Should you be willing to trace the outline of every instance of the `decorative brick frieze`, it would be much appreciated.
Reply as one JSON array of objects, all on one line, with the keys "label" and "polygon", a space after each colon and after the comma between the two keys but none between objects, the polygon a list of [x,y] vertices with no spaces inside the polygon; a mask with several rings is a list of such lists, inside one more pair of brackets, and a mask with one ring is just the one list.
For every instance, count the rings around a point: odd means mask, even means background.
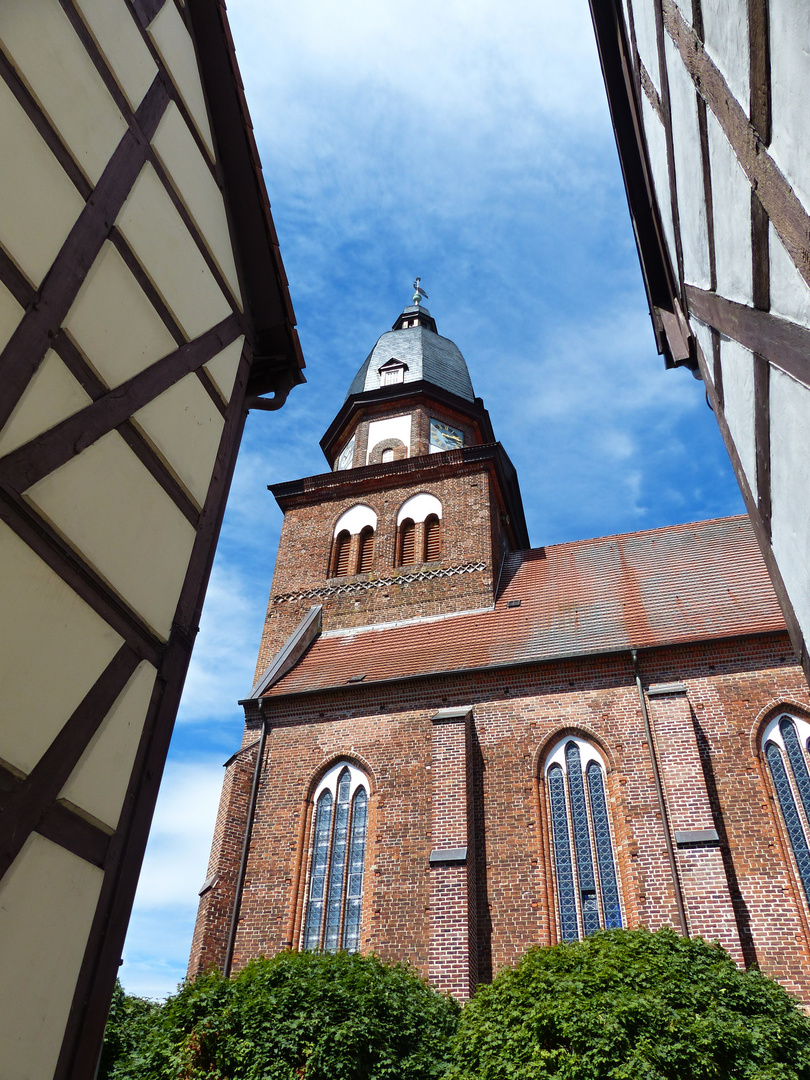
[{"label": "decorative brick frieze", "polygon": [[338,586],[326,586],[302,592],[271,596],[270,603],[274,605],[307,599],[325,598],[393,586],[405,586],[413,583],[484,571],[487,565],[482,562],[422,571],[414,573],[403,573],[396,576],[366,580],[354,580]]}]

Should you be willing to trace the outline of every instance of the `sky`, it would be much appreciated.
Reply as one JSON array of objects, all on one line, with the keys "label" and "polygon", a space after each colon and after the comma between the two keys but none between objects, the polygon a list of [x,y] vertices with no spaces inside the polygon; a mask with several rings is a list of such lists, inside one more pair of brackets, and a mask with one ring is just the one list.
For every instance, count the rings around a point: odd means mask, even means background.
[{"label": "sky", "polygon": [[243,718],[237,702],[251,687],[282,517],[266,485],[327,470],[318,441],[337,413],[353,376],[377,340],[410,301],[414,277],[421,276],[439,332],[457,343],[520,481],[531,543],[536,546],[743,512],[742,501],[702,386],[687,370],[667,371],[655,348],[586,0],[443,0],[424,8],[380,0],[296,0],[230,0],[228,10],[305,355],[307,384],[294,389],[282,411],[249,416],[125,947],[121,978],[128,992],[158,998],[173,992],[185,973],[200,885],[204,879],[225,760],[240,744]]}]

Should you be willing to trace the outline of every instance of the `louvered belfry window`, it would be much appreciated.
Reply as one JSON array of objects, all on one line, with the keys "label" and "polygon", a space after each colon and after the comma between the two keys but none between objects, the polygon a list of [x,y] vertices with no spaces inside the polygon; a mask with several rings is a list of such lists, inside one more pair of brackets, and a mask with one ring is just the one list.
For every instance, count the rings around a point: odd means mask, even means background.
[{"label": "louvered belfry window", "polygon": [[407,565],[417,562],[416,555],[416,528],[413,520],[409,518],[402,522],[400,529],[400,565]]},{"label": "louvered belfry window", "polygon": [[[563,941],[575,940],[599,930],[622,927],[622,917],[618,882],[605,789],[605,775],[601,760],[584,740],[571,738],[556,747],[550,756],[546,776],[552,833],[552,847],[555,872],[560,936]],[[586,758],[586,765],[583,771],[583,754]]]},{"label": "louvered belfry window", "polygon": [[351,538],[348,530],[343,530],[338,535],[335,540],[333,563],[333,576],[346,576],[349,571],[349,563],[351,544]]},{"label": "louvered belfry window", "polygon": [[340,764],[331,769],[320,785],[316,799],[302,945],[306,949],[319,949],[332,952],[341,949],[355,951],[359,948],[365,854],[368,818],[368,792],[366,779],[360,771],[347,764]]},{"label": "louvered belfry window", "polygon": [[366,573],[370,572],[372,568],[375,536],[374,531],[370,526],[367,526],[361,531],[359,543],[358,568],[358,573]]},{"label": "louvered belfry window", "polygon": [[763,738],[764,751],[797,870],[806,898],[810,903],[810,850],[808,843],[810,820],[810,774],[808,770],[808,744],[810,740],[810,723],[784,714],[767,725]]},{"label": "louvered belfry window", "polygon": [[425,561],[429,561],[438,560],[441,555],[441,522],[436,514],[432,514],[427,517],[425,524]]}]

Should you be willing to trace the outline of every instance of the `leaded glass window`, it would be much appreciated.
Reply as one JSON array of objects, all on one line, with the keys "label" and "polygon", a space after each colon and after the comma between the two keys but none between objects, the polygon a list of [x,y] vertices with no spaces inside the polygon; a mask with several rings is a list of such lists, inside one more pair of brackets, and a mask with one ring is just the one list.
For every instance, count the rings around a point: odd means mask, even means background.
[{"label": "leaded glass window", "polygon": [[580,738],[571,736],[560,741],[548,756],[545,769],[552,834],[552,845],[560,936],[563,941],[575,940],[600,929],[622,927],[622,918],[618,877],[614,854],[605,788],[605,767],[602,758],[591,744]]},{"label": "leaded glass window", "polygon": [[810,740],[810,724],[800,718],[783,715],[771,720],[763,734],[762,744],[795,863],[806,897],[810,903],[810,850],[808,843],[810,816],[810,774],[808,770],[808,744]]},{"label": "leaded glass window", "polygon": [[340,763],[328,772],[316,789],[302,946],[306,949],[340,950],[356,951],[359,947],[368,810],[368,784],[364,775],[352,765]]}]

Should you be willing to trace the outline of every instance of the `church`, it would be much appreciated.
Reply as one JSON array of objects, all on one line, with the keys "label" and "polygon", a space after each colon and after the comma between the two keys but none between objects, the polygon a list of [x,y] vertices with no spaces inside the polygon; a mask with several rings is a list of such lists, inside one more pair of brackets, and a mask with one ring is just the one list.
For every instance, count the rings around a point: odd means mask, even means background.
[{"label": "church", "polygon": [[202,889],[188,973],[216,967],[227,972],[284,948],[372,951],[387,960],[407,961],[433,984],[462,1000],[533,946],[573,940],[605,927],[666,927],[721,943],[741,966],[757,965],[807,1002],[810,998],[810,695],[747,517],[736,517],[530,548],[516,472],[495,434],[459,347],[439,333],[418,286],[412,302],[375,344],[321,442],[329,470],[270,488],[285,515],[253,687],[245,701],[243,743],[227,763],[207,879]]}]

